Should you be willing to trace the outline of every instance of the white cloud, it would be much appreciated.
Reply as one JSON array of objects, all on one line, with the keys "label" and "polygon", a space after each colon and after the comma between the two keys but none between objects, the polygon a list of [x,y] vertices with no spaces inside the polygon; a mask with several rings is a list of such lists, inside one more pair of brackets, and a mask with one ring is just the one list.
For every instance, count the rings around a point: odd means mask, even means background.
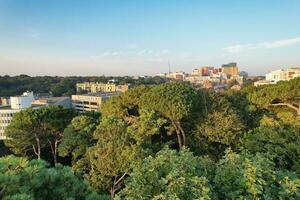
[{"label": "white cloud", "polygon": [[223,48],[223,50],[228,52],[231,53],[239,53],[245,51],[257,49],[264,49],[277,48],[281,47],[288,46],[300,43],[300,37],[296,37],[298,38],[292,38],[270,42],[265,42],[250,44],[239,44]]}]

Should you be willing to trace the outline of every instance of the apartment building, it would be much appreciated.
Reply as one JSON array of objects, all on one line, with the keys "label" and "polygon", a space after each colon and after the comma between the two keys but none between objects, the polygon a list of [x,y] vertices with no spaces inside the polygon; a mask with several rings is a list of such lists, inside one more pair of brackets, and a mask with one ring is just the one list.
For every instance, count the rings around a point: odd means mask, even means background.
[{"label": "apartment building", "polygon": [[266,74],[265,79],[266,80],[261,80],[254,82],[254,86],[258,86],[271,84],[275,84],[280,81],[287,81],[297,77],[300,77],[300,68],[289,68],[285,70],[283,69],[282,69],[271,71],[271,72]]},{"label": "apartment building", "polygon": [[78,93],[83,92],[93,93],[110,92],[124,92],[128,90],[129,88],[129,86],[127,85],[117,85],[113,83],[106,83],[108,84],[101,83],[95,82],[97,83],[91,82],[85,82],[83,83],[77,83],[76,85],[77,91]]},{"label": "apartment building", "polygon": [[9,125],[15,113],[20,112],[20,111],[25,109],[31,107],[31,103],[34,101],[34,97],[32,92],[26,92],[19,96],[16,96],[10,97],[10,105],[1,106],[0,109],[0,140],[2,140],[6,139],[5,135],[4,135],[6,127]]},{"label": "apartment building", "polygon": [[71,108],[71,101],[70,97],[55,97],[43,98],[35,99],[33,92],[24,92],[22,95],[18,96],[14,96],[9,98],[9,104],[3,105],[3,103],[0,107],[0,140],[2,140],[6,139],[5,135],[5,131],[6,127],[10,124],[12,120],[14,115],[19,112],[28,108],[38,109],[42,107],[54,105],[52,106],[61,106],[67,108]]},{"label": "apartment building", "polygon": [[110,98],[115,96],[119,96],[121,94],[118,92],[109,92],[105,93],[94,93],[79,95],[72,95],[72,105],[75,110],[79,112],[92,111],[100,112],[99,111],[102,104],[102,103]]},{"label": "apartment building", "polygon": [[223,64],[221,68],[223,73],[227,74],[228,76],[237,75],[239,74],[238,67],[237,68],[237,63],[229,63],[227,64]]}]

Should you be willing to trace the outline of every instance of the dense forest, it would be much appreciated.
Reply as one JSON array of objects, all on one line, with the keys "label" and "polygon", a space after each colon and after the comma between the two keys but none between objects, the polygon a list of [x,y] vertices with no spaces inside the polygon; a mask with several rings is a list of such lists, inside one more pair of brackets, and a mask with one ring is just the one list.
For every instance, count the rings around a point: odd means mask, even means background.
[{"label": "dense forest", "polygon": [[41,76],[31,77],[27,75],[20,75],[18,76],[0,76],[0,97],[7,97],[21,94],[26,91],[32,91],[36,93],[52,93],[53,96],[69,96],[76,93],[76,83],[85,82],[99,82],[106,83],[110,80],[114,79],[117,84],[130,84],[133,86],[145,84],[144,85],[160,84],[166,82],[166,80],[162,78],[158,77],[139,77],[137,80],[132,77],[115,77],[103,76],[95,77],[97,76],[89,77],[83,77],[77,76],[69,77],[47,76]]},{"label": "dense forest", "polygon": [[166,83],[155,85],[139,85],[117,97],[112,98],[103,104],[99,113],[89,113],[79,114],[70,109],[58,107],[47,107],[35,110],[28,109],[16,114],[6,131],[7,136],[12,139],[5,141],[5,145],[12,151],[12,155],[0,158],[0,199],[51,199],[56,200],[61,199],[170,200],[248,199],[279,200],[300,199],[300,78],[285,82],[257,87],[249,85],[240,91],[227,91],[217,92],[209,90],[197,90],[185,83]]}]

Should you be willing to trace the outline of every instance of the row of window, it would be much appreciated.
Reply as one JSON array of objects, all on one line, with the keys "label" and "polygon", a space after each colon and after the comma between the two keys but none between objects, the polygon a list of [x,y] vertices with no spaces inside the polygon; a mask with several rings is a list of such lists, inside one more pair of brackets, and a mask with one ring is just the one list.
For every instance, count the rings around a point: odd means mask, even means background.
[{"label": "row of window", "polygon": [[0,120],[0,124],[9,124],[11,121],[11,119],[3,119],[5,120],[1,119]]},{"label": "row of window", "polygon": [[13,113],[1,113],[0,115],[0,119],[2,117],[13,117]]}]

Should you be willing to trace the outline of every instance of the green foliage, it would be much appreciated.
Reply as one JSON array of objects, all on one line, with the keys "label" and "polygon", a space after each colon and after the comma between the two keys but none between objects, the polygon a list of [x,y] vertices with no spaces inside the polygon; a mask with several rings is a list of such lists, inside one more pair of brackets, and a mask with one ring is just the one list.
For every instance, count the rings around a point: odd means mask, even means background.
[{"label": "green foliage", "polygon": [[203,103],[201,111],[203,111],[200,116],[193,121],[194,125],[189,136],[189,145],[194,152],[198,154],[203,155],[208,154],[214,157],[220,157],[223,153],[226,147],[235,145],[246,128],[243,118],[247,118],[247,114],[243,112],[238,112],[238,109],[232,104],[236,98],[223,93],[208,92],[206,93],[202,93]]},{"label": "green foliage", "polygon": [[201,163],[198,157],[194,157],[193,154],[186,149],[183,149],[179,152],[166,148],[157,153],[155,157],[149,157],[144,160],[141,165],[135,165],[133,170],[126,182],[126,187],[121,191],[116,199],[139,199],[143,200],[152,199],[183,199],[187,200],[191,199],[210,199],[210,188],[208,184],[208,180],[203,176],[202,178],[199,164]]},{"label": "green foliage", "polygon": [[34,160],[30,161],[26,159],[12,156],[8,156],[0,158],[0,190],[2,199],[27,199],[47,199],[51,200],[78,199],[90,199],[90,197],[94,197],[94,199],[101,199],[98,195],[90,191],[83,181],[79,178],[75,176],[69,167],[65,167],[59,164],[54,167],[49,168],[46,162]]},{"label": "green foliage", "polygon": [[272,193],[269,193],[273,186],[275,179],[275,169],[274,165],[271,160],[259,154],[251,155],[245,152],[239,155],[229,150],[224,157],[219,163],[217,167],[215,179],[214,180],[218,196],[222,196],[226,199],[262,199],[260,198],[272,199]]},{"label": "green foliage", "polygon": [[166,119],[161,118],[153,111],[149,111],[141,109],[138,117],[134,117],[133,120],[132,125],[128,127],[128,133],[132,136],[130,137],[134,138],[137,143],[137,144],[141,145],[142,144],[147,143],[151,145],[151,136],[156,135],[160,133],[160,128],[166,123]]},{"label": "green foliage", "polygon": [[299,107],[300,87],[300,78],[296,78],[289,81],[282,81],[276,84],[272,85],[268,85],[256,87],[257,88],[248,89],[248,97],[251,102],[255,104],[268,109],[270,104],[275,102],[276,103],[282,102],[287,103],[298,104]]},{"label": "green foliage", "polygon": [[94,136],[98,141],[96,145],[88,148],[85,159],[87,161],[86,165],[90,169],[84,171],[88,172],[84,175],[93,188],[97,189],[99,191],[110,191],[112,196],[118,190],[119,190],[123,182],[123,178],[129,173],[131,168],[131,164],[135,163],[142,159],[144,155],[143,151],[130,136],[127,132],[126,125],[123,121],[117,118],[113,117],[104,117],[101,122],[94,134]]},{"label": "green foliage", "polygon": [[214,180],[215,187],[215,191],[221,199],[272,199],[298,199],[300,196],[299,178],[291,172],[285,171],[281,171],[276,168],[271,156],[267,154],[251,154],[245,151],[238,154],[228,150],[223,159],[220,160],[217,166],[216,173]]},{"label": "green foliage", "polygon": [[64,128],[69,124],[75,113],[72,109],[67,109],[60,107],[54,106],[49,107],[45,107],[38,109],[34,109],[30,108],[15,114],[12,121],[6,129],[5,132],[6,136],[10,138],[9,140],[5,140],[5,144],[17,155],[32,157],[36,155],[38,159],[42,157],[50,162],[50,160],[47,156],[47,152],[50,148],[53,155],[53,160],[55,164],[56,160],[56,155],[57,141],[61,138]]},{"label": "green foliage", "polygon": [[[242,141],[242,146],[248,150],[253,153],[258,152],[262,152],[267,153],[273,155],[275,160],[278,167],[285,169],[293,170],[300,174],[300,137],[300,125],[298,120],[298,124],[294,122],[293,126],[285,123],[282,120],[278,120],[271,118],[265,117],[262,121],[262,125],[245,135]],[[292,120],[295,121],[296,117]],[[287,119],[284,119],[286,123]]]},{"label": "green foliage", "polygon": [[117,80],[116,84],[131,84],[132,86],[141,85],[155,85],[167,82],[169,80],[158,77],[154,77],[140,78],[136,80],[131,77],[117,77],[101,76],[97,77],[93,76],[89,77],[73,77],[44,76],[40,76],[32,77],[25,75],[13,76],[9,76],[0,76],[0,96],[11,96],[18,95],[28,90],[37,93],[46,93],[50,92],[55,96],[62,96],[74,94],[76,93],[76,83],[83,82],[101,82],[106,83],[112,79]]},{"label": "green foliage", "polygon": [[82,115],[83,116],[78,116],[74,118],[65,130],[60,144],[59,143],[58,149],[59,155],[64,157],[70,155],[72,155],[72,159],[73,165],[79,159],[83,157],[83,156],[86,152],[86,149],[94,144],[93,133],[95,130],[98,123],[98,120],[91,117]]},{"label": "green foliage", "polygon": [[180,83],[176,83],[168,83],[159,85],[151,88],[148,92],[143,95],[141,101],[141,105],[145,108],[156,111],[160,113],[164,116],[171,120],[178,121],[182,120],[184,118],[189,116],[199,104],[197,93],[193,88],[185,84]]}]

